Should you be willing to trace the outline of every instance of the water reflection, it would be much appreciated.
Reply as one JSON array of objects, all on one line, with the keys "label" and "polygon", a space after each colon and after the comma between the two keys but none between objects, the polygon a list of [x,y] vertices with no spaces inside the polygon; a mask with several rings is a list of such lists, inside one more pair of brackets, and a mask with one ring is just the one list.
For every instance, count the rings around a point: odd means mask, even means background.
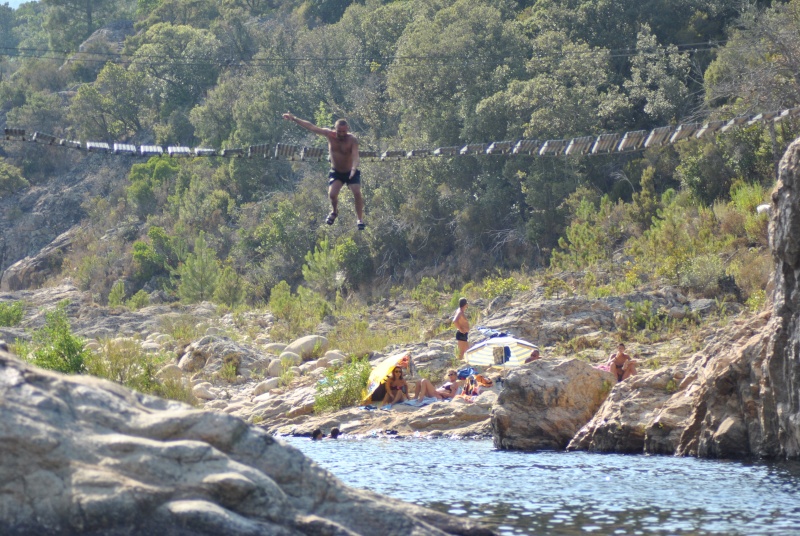
[{"label": "water reflection", "polygon": [[[465,441],[410,439],[352,439],[312,442],[307,439],[291,438],[287,441],[348,484],[456,515],[480,519],[503,535],[550,534],[800,534],[800,463],[773,464],[730,462],[656,456],[636,456],[554,452],[527,453],[496,451],[489,440]],[[389,466],[397,477],[388,482],[386,476]]]}]

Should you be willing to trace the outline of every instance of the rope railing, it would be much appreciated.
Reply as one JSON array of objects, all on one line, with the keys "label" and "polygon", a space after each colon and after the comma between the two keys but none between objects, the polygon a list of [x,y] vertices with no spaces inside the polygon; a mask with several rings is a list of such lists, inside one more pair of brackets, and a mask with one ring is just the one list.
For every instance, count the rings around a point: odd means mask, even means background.
[{"label": "rope railing", "polygon": [[[701,139],[716,133],[723,133],[731,129],[759,124],[772,124],[800,116],[800,106],[780,110],[701,123],[696,122],[621,133],[605,133],[568,139],[534,140],[529,139],[498,141],[434,148],[392,149],[381,152],[367,149],[358,151],[362,160],[380,162],[425,158],[434,158],[487,155],[499,155],[523,157],[536,157],[587,156],[629,153],[676,143],[692,138]],[[259,158],[270,160],[309,161],[319,161],[327,159],[327,152],[324,148],[278,143],[252,145],[248,147],[219,149],[204,147],[145,145],[138,146],[121,142],[85,141],[62,139],[52,135],[36,131],[29,135],[25,129],[5,127],[3,140],[8,141],[19,141],[107,155],[134,157],[164,156],[173,158],[182,157]]]}]

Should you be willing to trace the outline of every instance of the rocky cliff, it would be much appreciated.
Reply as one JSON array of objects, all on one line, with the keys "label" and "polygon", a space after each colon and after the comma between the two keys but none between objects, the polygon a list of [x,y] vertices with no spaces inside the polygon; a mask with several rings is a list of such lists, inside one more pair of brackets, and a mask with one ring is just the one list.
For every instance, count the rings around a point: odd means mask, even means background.
[{"label": "rocky cliff", "polygon": [[767,379],[761,386],[761,393],[764,399],[763,409],[759,416],[765,426],[762,454],[790,458],[800,458],[800,331],[798,324],[800,320],[800,295],[798,291],[798,277],[800,273],[800,140],[796,140],[788,149],[780,164],[779,182],[773,194],[773,212],[770,224],[770,241],[775,262],[772,318],[768,330],[769,339],[763,371]]},{"label": "rocky cliff", "polygon": [[775,264],[771,296],[773,305],[769,311],[755,318],[736,322],[716,335],[704,349],[690,358],[665,369],[642,375],[617,385],[590,422],[573,439],[568,448],[612,452],[637,452],[715,457],[754,457],[800,459],[800,296],[798,281],[800,266],[800,139],[789,147],[780,164],[778,184],[774,190],[770,230],[770,239]]}]

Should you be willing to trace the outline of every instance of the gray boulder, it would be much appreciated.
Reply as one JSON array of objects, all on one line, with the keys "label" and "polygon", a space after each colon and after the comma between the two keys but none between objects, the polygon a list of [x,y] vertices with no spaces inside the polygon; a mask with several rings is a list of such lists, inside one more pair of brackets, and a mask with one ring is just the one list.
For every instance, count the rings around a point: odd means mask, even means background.
[{"label": "gray boulder", "polygon": [[508,376],[492,410],[491,421],[494,443],[496,448],[512,450],[541,450],[564,449],[578,430],[591,419],[596,410],[600,407],[611,389],[614,379],[611,373],[597,369],[585,362],[575,359],[541,359],[512,371]]},{"label": "gray boulder", "polygon": [[291,352],[297,354],[305,361],[310,360],[317,356],[323,355],[328,349],[329,343],[327,338],[319,335],[308,335],[294,341],[285,348],[283,352]]},{"label": "gray boulder", "polygon": [[187,535],[280,535],[323,534],[340,535],[382,533],[410,535],[465,534],[492,534],[468,519],[460,519],[363,491],[350,489],[295,449],[230,415],[195,410],[186,405],[132,392],[116,384],[86,376],[65,376],[35,368],[4,352],[0,352],[0,394],[4,403],[0,435],[0,533],[10,536],[36,534]]}]

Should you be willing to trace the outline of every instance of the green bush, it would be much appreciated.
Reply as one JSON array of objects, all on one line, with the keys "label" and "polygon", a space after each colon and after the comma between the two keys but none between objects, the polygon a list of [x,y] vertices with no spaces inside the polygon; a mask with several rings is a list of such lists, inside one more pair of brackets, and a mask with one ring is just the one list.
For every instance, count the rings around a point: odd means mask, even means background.
[{"label": "green bush", "polygon": [[645,299],[645,301],[633,303],[629,301],[625,303],[628,314],[627,330],[631,332],[644,330],[657,331],[666,326],[667,322],[667,316],[655,310],[651,301]]},{"label": "green bush", "polygon": [[85,372],[85,362],[89,353],[86,349],[82,339],[73,335],[66,313],[66,302],[62,302],[54,311],[45,314],[45,325],[33,333],[33,350],[29,356],[31,363],[40,367],[68,374],[76,374]]},{"label": "green bush", "polygon": [[418,286],[411,291],[411,298],[420,303],[426,311],[431,312],[438,311],[440,305],[439,294],[439,284],[436,279],[429,277],[423,277]]},{"label": "green bush", "polygon": [[679,276],[678,281],[679,285],[688,290],[711,297],[718,291],[718,280],[725,275],[725,271],[722,260],[715,254],[707,254],[698,256],[690,259],[685,264]]},{"label": "green bush", "polygon": [[516,293],[526,291],[530,289],[530,287],[524,284],[517,282],[513,277],[503,278],[498,276],[496,277],[488,277],[483,281],[482,290],[487,299],[491,300],[498,296],[504,295],[511,296]]},{"label": "green bush", "polygon": [[281,359],[281,372],[279,376],[279,385],[284,386],[289,386],[294,378],[294,372],[292,369],[295,365],[294,360],[289,357],[285,357]]},{"label": "green bush", "polygon": [[369,379],[371,368],[367,357],[359,359],[355,358],[349,363],[337,369],[332,368],[326,369],[323,377],[316,386],[315,404],[314,408],[317,413],[329,412],[360,404],[363,398]]},{"label": "green bush", "polygon": [[13,303],[0,302],[0,326],[8,326],[8,327],[17,325],[21,322],[23,315],[23,303],[18,301]]},{"label": "green bush", "polygon": [[147,292],[142,289],[133,295],[130,299],[126,301],[125,305],[129,308],[135,310],[140,309],[149,305],[149,296]]},{"label": "green bush", "polygon": [[107,340],[97,352],[88,352],[86,356],[86,373],[115,382],[137,391],[192,404],[196,404],[196,400],[193,396],[189,387],[179,380],[166,380],[162,382],[156,378],[156,374],[159,369],[168,359],[165,355],[150,355],[142,349],[137,340]]}]

